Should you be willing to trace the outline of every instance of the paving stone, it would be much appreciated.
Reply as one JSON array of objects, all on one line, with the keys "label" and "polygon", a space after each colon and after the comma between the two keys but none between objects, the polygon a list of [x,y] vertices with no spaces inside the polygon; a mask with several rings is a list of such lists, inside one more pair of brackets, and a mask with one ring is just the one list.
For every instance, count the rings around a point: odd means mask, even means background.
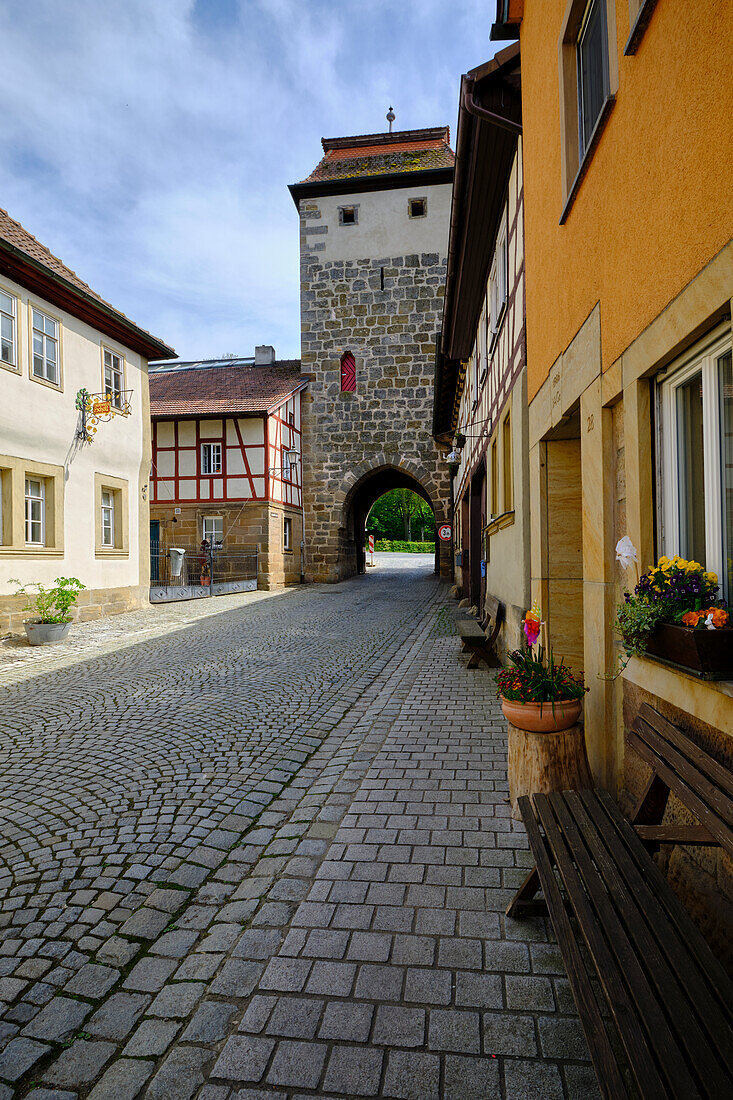
[{"label": "paving stone", "polygon": [[412,1052],[392,1051],[388,1056],[383,1095],[398,1100],[440,1100],[440,1059],[436,1055]]},{"label": "paving stone", "polygon": [[319,1032],[319,1038],[326,1039],[337,1039],[356,1042],[366,1042],[368,1038],[375,1006],[367,1004],[353,1004],[335,1001],[327,1003]]},{"label": "paving stone", "polygon": [[489,1008],[503,1008],[503,993],[501,976],[497,974],[481,974],[470,972],[458,972],[456,976],[456,987],[455,1004],[462,1007]]},{"label": "paving stone", "polygon": [[216,1001],[207,1001],[199,1006],[181,1037],[183,1041],[206,1043],[215,1043],[227,1037],[231,1020],[238,1011],[237,1005]]},{"label": "paving stone", "polygon": [[362,998],[383,1001],[396,1001],[401,999],[404,974],[403,968],[373,964],[363,964],[360,968],[355,990],[355,996]]},{"label": "paving stone", "polygon": [[88,1084],[96,1078],[117,1049],[114,1043],[102,1041],[89,1041],[78,1038],[72,1045],[62,1052],[58,1059],[42,1073],[44,1081],[54,1085],[76,1087]]},{"label": "paving stone", "polygon": [[163,931],[170,922],[170,916],[157,910],[144,906],[132,914],[120,927],[120,933],[131,938],[143,940],[153,940]]},{"label": "paving stone", "polygon": [[349,1097],[366,1096],[373,1096],[378,1093],[383,1059],[383,1052],[368,1048],[350,1047],[335,1045],[329,1059],[323,1086],[326,1092],[340,1092]]},{"label": "paving stone", "polygon": [[191,982],[175,982],[168,985],[157,995],[148,1009],[148,1015],[166,1018],[181,1018],[189,1015],[204,992],[205,987],[203,983]]},{"label": "paving stone", "polygon": [[181,964],[175,971],[173,976],[177,980],[207,980],[211,978],[219,967],[224,956],[220,954],[211,954],[195,953],[182,960]]},{"label": "paving stone", "polygon": [[407,972],[404,995],[404,1001],[428,1004],[449,1004],[452,996],[452,974],[448,971],[420,969],[410,967]]},{"label": "paving stone", "polygon": [[153,1073],[154,1065],[153,1061],[145,1061],[136,1059],[120,1058],[107,1069],[100,1080],[88,1095],[87,1100],[135,1100],[145,1083]]},{"label": "paving stone", "polygon": [[108,998],[85,1025],[85,1031],[93,1035],[120,1041],[130,1033],[141,1015],[151,1000],[151,996],[119,992]]},{"label": "paving stone", "polygon": [[308,960],[284,958],[275,958],[268,964],[260,981],[260,988],[285,992],[289,991],[298,992],[302,990],[307,980],[313,964]]},{"label": "paving stone", "polygon": [[321,1076],[328,1049],[325,1045],[316,1043],[285,1040],[278,1044],[267,1078],[269,1083],[294,1088],[304,1088],[315,1089]]},{"label": "paving stone", "polygon": [[151,945],[151,954],[180,959],[186,955],[198,938],[198,933],[193,930],[176,929],[161,936]]},{"label": "paving stone", "polygon": [[150,956],[146,956],[139,961],[123,982],[123,988],[144,992],[156,993],[161,990],[176,968],[176,962],[172,960]]},{"label": "paving stone", "polygon": [[264,963],[238,959],[229,959],[223,966],[211,984],[210,993],[225,996],[246,997],[253,991],[264,969]]},{"label": "paving stone", "polygon": [[445,1057],[444,1086],[442,1100],[502,1100],[499,1061],[491,1058],[472,1058],[449,1055]]},{"label": "paving stone", "polygon": [[283,940],[282,933],[276,929],[257,928],[245,931],[235,945],[233,949],[233,955],[250,959],[263,960],[269,960],[277,951]]},{"label": "paving stone", "polygon": [[23,1035],[48,1041],[61,1042],[69,1038],[78,1030],[92,1010],[90,1005],[62,996],[57,996],[44,1007],[26,1026],[23,1030]]},{"label": "paving stone", "polygon": [[145,1057],[162,1055],[172,1043],[181,1028],[181,1023],[177,1021],[154,1019],[144,1019],[125,1046],[123,1053],[131,1057]]},{"label": "paving stone", "polygon": [[541,1049],[544,1056],[551,1059],[566,1059],[578,1061],[589,1060],[589,1055],[587,1044],[580,1023],[577,1019],[567,1019],[548,1017],[540,1017],[538,1023]]},{"label": "paving stone", "polygon": [[481,1050],[480,1021],[478,1012],[462,1011],[455,1009],[431,1009],[430,1016],[428,1038],[428,1047],[437,1050],[480,1054]]},{"label": "paving stone", "polygon": [[260,1082],[275,1045],[275,1040],[250,1036],[236,1035],[228,1039],[212,1071],[212,1077],[223,1078],[232,1081],[245,1081]]},{"label": "paving stone", "polygon": [[353,986],[356,973],[356,965],[352,963],[326,962],[318,960],[313,965],[305,989],[307,993],[324,995],[329,997],[336,996],[344,997],[349,995]]},{"label": "paving stone", "polygon": [[104,996],[112,987],[120,977],[119,970],[105,966],[91,963],[87,963],[78,970],[74,976],[64,987],[64,992],[96,1000]]},{"label": "paving stone", "polygon": [[127,965],[138,952],[140,948],[139,944],[124,939],[115,935],[106,941],[97,953],[97,958],[100,962],[121,968]]},{"label": "paving stone", "polygon": [[[32,1089],[27,1095],[27,1100],[77,1100],[78,1093],[66,1090],[53,1089],[41,1087]],[[6,1091],[4,1086],[0,1086],[0,1100],[12,1100],[12,1093],[10,1090]]]},{"label": "paving stone", "polygon": [[565,1079],[567,1100],[601,1100],[601,1094],[599,1089],[595,1072],[591,1066],[566,1065],[563,1069]]},{"label": "paving stone", "polygon": [[34,1065],[51,1050],[49,1046],[22,1036],[12,1039],[0,1054],[0,1077],[13,1082],[18,1080]]},{"label": "paving stone", "polygon": [[276,1003],[277,997],[256,995],[250,1001],[239,1025],[239,1031],[257,1033],[261,1032],[264,1028]]},{"label": "paving stone", "polygon": [[554,1064],[536,1060],[532,1061],[515,1060],[506,1058],[504,1062],[505,1100],[563,1100],[563,1087],[558,1067]]},{"label": "paving stone", "polygon": [[185,890],[164,888],[157,888],[146,898],[146,905],[155,909],[171,914],[175,914],[186,905],[189,900],[190,894]]},{"label": "paving stone", "polygon": [[423,1009],[384,1005],[377,1009],[373,1040],[377,1044],[393,1047],[420,1047],[424,1045],[425,1035],[426,1014]]},{"label": "paving stone", "polygon": [[506,986],[507,1008],[523,1011],[552,1011],[555,1007],[551,982],[546,977],[522,976],[509,975],[506,979]]},{"label": "paving stone", "polygon": [[204,1048],[188,1046],[173,1049],[150,1082],[146,1092],[146,1100],[190,1100],[204,1083],[208,1067],[213,1061],[214,1055]]},{"label": "paving stone", "polygon": [[532,1017],[509,1013],[486,1012],[482,1014],[484,1038],[484,1050],[487,1055],[508,1056],[526,1058],[535,1056],[537,1052],[534,1021]]},{"label": "paving stone", "polygon": [[323,1002],[319,1000],[291,997],[282,997],[278,1000],[266,1026],[266,1034],[275,1036],[302,1039],[311,1039],[315,1036],[323,1006]]}]

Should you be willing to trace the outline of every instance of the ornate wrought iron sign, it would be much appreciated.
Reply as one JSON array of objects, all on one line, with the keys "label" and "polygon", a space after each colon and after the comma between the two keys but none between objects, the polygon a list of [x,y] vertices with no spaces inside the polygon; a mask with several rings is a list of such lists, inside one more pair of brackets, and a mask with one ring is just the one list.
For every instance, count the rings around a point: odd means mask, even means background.
[{"label": "ornate wrought iron sign", "polygon": [[115,396],[117,403],[113,403],[113,395],[109,393],[99,393],[93,394],[83,388],[77,392],[75,405],[80,415],[76,436],[87,444],[92,442],[99,423],[108,422],[118,415],[129,416],[132,410],[131,402],[132,390],[119,391]]}]

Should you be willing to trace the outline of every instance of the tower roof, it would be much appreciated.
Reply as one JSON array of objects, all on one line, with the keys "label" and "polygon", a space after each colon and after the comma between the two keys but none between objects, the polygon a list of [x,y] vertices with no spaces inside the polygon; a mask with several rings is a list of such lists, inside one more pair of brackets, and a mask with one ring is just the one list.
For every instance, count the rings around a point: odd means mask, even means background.
[{"label": "tower roof", "polygon": [[323,157],[314,170],[302,181],[289,187],[296,204],[301,197],[329,194],[381,189],[407,185],[415,175],[419,175],[423,183],[451,183],[455,155],[450,146],[450,133],[448,126],[442,127],[322,139]]}]

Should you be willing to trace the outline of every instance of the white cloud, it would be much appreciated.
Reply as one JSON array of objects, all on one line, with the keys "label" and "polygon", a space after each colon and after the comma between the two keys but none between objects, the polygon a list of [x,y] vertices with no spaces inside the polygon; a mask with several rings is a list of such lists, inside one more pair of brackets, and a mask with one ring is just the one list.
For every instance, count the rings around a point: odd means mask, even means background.
[{"label": "white cloud", "polygon": [[495,52],[488,42],[489,18],[484,0],[255,0],[28,0],[22,6],[0,0],[0,143],[0,204],[116,306],[187,356],[250,353],[255,343],[273,343],[282,357],[299,354],[297,219],[286,185],[309,174],[320,155],[320,136],[380,130],[390,102],[397,112],[397,128],[455,123],[459,74]]}]

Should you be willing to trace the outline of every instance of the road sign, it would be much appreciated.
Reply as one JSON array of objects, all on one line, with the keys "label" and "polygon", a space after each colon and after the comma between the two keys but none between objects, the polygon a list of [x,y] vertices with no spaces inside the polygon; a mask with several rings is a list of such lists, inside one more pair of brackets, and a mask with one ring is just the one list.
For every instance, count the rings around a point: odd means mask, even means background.
[{"label": "road sign", "polygon": [[440,526],[438,530],[438,534],[439,538],[443,541],[450,541],[452,534],[452,530],[450,525],[446,524]]},{"label": "road sign", "polygon": [[370,554],[374,554],[374,535],[370,534],[368,537],[369,549]]}]

